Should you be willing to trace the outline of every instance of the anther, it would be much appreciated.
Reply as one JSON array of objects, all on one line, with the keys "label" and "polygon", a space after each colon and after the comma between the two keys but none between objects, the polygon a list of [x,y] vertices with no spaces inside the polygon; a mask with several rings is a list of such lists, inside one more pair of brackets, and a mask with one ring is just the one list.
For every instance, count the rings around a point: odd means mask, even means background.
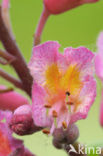
[{"label": "anther", "polygon": [[71,102],[67,102],[66,104],[71,106],[72,105],[75,103]]},{"label": "anther", "polygon": [[70,96],[70,91],[69,93],[67,90],[66,95]]},{"label": "anther", "polygon": [[57,118],[58,116],[57,112],[54,110],[53,110],[52,114],[54,118]]},{"label": "anther", "polygon": [[42,130],[43,133],[48,135],[49,133],[50,135],[50,131],[46,129]]},{"label": "anther", "polygon": [[45,104],[44,107],[47,108],[51,108],[51,105],[47,104]]},{"label": "anther", "polygon": [[62,123],[63,128],[66,129],[67,129],[67,124],[64,120]]}]

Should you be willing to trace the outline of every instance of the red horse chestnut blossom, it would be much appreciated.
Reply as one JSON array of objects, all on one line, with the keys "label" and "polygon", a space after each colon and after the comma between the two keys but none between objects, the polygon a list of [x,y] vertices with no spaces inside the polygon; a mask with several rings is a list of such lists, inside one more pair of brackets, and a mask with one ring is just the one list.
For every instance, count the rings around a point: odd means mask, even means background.
[{"label": "red horse chestnut blossom", "polygon": [[5,86],[1,85],[0,88],[1,92],[0,95],[0,109],[3,110],[9,110],[13,111],[20,106],[27,104],[29,104],[29,101],[26,99],[28,98],[26,98],[20,94],[16,92],[11,90],[12,91],[7,91],[7,88]]},{"label": "red horse chestnut blossom", "polygon": [[80,47],[76,49],[70,48],[72,47],[64,49],[64,54],[59,53],[58,50],[60,46],[57,42],[50,41],[38,46],[34,47],[33,52],[33,54],[31,60],[29,64],[29,68],[34,79],[34,82],[32,90],[32,101],[33,103],[32,108],[34,121],[37,126],[47,127],[51,128],[51,133],[57,126],[57,128],[62,127],[67,128],[69,124],[71,124],[81,119],[85,119],[91,106],[93,103],[96,96],[96,82],[93,77],[93,64],[94,54],[89,50],[83,47]]},{"label": "red horse chestnut blossom", "polygon": [[[95,66],[96,74],[103,84],[103,32],[101,32],[99,36],[97,44],[98,50],[98,52],[95,58]],[[102,127],[103,125],[103,88],[102,90],[102,96],[101,94],[102,98],[101,96],[102,100],[101,98],[100,112],[100,123]]]}]

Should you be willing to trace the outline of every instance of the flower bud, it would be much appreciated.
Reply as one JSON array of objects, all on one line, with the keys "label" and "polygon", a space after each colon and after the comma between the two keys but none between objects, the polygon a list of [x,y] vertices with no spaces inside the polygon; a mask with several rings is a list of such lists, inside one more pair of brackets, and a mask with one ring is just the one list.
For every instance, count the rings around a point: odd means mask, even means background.
[{"label": "flower bud", "polygon": [[12,131],[19,135],[23,135],[32,134],[34,132],[39,130],[41,128],[36,127],[34,124],[33,117],[32,119],[31,106],[29,105],[25,105],[23,106],[22,106],[16,109],[12,118],[10,124],[9,124]]},{"label": "flower bud", "polygon": [[[14,91],[10,91],[8,92],[1,92],[0,95],[0,109],[3,110],[9,110],[13,111],[17,108],[23,105],[28,104],[29,104],[28,100],[23,96],[18,93]],[[6,87],[4,86],[0,86],[0,90],[6,90]]]},{"label": "flower bud", "polygon": [[72,124],[74,125],[69,125],[67,129],[65,131],[63,128],[55,129],[53,135],[54,139],[53,137],[53,144],[56,148],[60,148],[58,149],[62,148],[62,144],[64,144],[68,145],[69,144],[73,144],[77,139],[79,135],[79,131],[76,125]]},{"label": "flower bud", "polygon": [[73,125],[70,125],[66,131],[66,133],[67,143],[70,144],[74,143],[77,139],[79,135],[79,131],[77,126],[75,124],[71,124]]},{"label": "flower bud", "polygon": [[44,4],[46,9],[52,14],[58,14],[66,11],[76,7],[83,4],[88,3],[90,3],[98,1],[99,0],[44,0]]},{"label": "flower bud", "polygon": [[59,142],[54,138],[53,139],[53,145],[58,149],[62,149],[62,144]]}]

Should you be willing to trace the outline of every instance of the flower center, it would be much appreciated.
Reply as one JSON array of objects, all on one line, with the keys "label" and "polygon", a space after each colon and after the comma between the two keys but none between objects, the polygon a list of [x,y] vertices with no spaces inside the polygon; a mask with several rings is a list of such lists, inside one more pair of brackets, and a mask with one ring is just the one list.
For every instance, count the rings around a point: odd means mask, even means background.
[{"label": "flower center", "polygon": [[[47,100],[46,98],[47,104],[46,102],[45,107],[47,111],[47,115],[50,114],[55,120],[62,114],[68,113],[68,111],[70,115],[71,114],[74,108],[75,112],[77,108],[79,104],[80,103],[76,104],[78,100],[74,100],[77,99],[78,99],[80,92],[83,86],[83,82],[81,80],[80,76],[80,72],[76,65],[70,65],[65,71],[61,71],[57,65],[58,64],[53,64],[47,68],[45,75],[46,79],[45,86],[44,86],[46,90],[47,94]],[[66,127],[66,124],[64,120],[63,125],[63,127]]]}]

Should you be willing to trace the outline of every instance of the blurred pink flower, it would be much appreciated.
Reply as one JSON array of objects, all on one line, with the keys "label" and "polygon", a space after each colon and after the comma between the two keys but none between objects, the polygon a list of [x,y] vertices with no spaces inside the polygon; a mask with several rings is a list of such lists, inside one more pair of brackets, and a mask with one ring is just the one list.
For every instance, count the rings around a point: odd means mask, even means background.
[{"label": "blurred pink flower", "polygon": [[[101,32],[98,39],[97,44],[98,52],[95,58],[95,68],[96,74],[101,81],[103,82],[103,32]],[[102,127],[103,125],[103,88],[102,91],[101,101],[100,110],[100,123]]]},{"label": "blurred pink flower", "polygon": [[[0,93],[0,109],[3,110],[9,110],[13,111],[17,108],[22,105],[29,104],[28,100],[23,96],[20,94],[14,91],[8,91],[10,92],[5,93],[7,92],[3,93]],[[4,90],[7,88],[5,86],[1,85],[0,86],[0,90]]]},{"label": "blurred pink flower", "polygon": [[[0,111],[0,156],[35,156],[24,147],[23,142],[22,140],[19,140],[13,137],[12,134],[12,133],[8,126],[10,121],[12,117],[12,113],[8,111]],[[5,122],[4,120],[5,118]]]},{"label": "blurred pink flower", "polygon": [[[20,140],[15,139],[12,137],[12,133],[8,127],[8,124],[7,123],[10,119],[12,115],[11,113],[6,111],[7,112],[4,112],[0,111],[0,156],[8,156],[12,152],[19,148],[21,148],[22,144],[22,141]],[[7,120],[6,122],[2,122],[3,119]]]},{"label": "blurred pink flower", "polygon": [[59,127],[58,128],[62,126],[65,128],[67,127],[69,123],[72,123],[77,121],[78,120],[86,118],[89,110],[94,101],[94,100],[96,96],[96,82],[93,77],[93,64],[94,54],[90,51],[84,47],[80,47],[76,49],[73,49],[72,47],[64,49],[64,54],[59,53],[58,50],[60,46],[57,42],[50,41],[38,46],[34,47],[33,52],[33,54],[30,62],[29,65],[30,72],[34,79],[34,82],[32,90],[32,104],[33,102],[32,108],[34,121],[36,125],[44,127],[51,127],[51,132],[55,127]]},{"label": "blurred pink flower", "polygon": [[9,8],[9,4],[10,0],[2,0],[2,7],[6,9],[7,8]]},{"label": "blurred pink flower", "polygon": [[45,8],[52,14],[58,14],[66,11],[81,5],[87,3],[91,3],[99,1],[97,0],[43,0],[44,2]]},{"label": "blurred pink flower", "polygon": [[99,80],[103,81],[103,32],[100,33],[97,43],[98,51],[98,52],[95,58],[95,65],[96,75],[101,79]]},{"label": "blurred pink flower", "polygon": [[102,90],[101,102],[100,107],[100,124],[103,128],[103,88]]}]

